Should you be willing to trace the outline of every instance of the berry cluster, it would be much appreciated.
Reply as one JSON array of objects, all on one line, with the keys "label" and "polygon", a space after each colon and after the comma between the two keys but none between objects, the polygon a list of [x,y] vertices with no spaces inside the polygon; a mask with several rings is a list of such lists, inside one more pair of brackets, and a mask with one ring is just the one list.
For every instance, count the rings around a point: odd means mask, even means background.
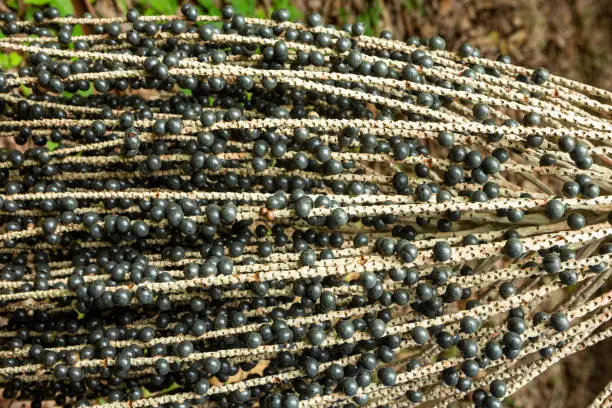
[{"label": "berry cluster", "polygon": [[288,21],[287,10],[275,10],[270,21],[244,17],[225,6],[222,17],[199,16],[196,8],[186,3],[178,16],[143,16],[131,9],[124,18],[61,17],[55,8],[35,12],[33,22],[18,21],[13,13],[0,14],[0,49],[28,55],[17,73],[0,72],[0,131],[18,147],[0,151],[0,317],[0,385],[5,399],[29,400],[34,408],[49,400],[65,407],[137,408],[142,407],[261,407],[265,408],[446,406],[461,401],[492,408],[562,358],[611,336],[612,291],[608,291],[612,228],[612,93],[512,63],[507,56],[486,60],[469,43],[450,53],[443,38],[393,40],[387,31],[378,38],[364,36],[364,25],[324,26],[318,14],[309,15],[303,24]]}]

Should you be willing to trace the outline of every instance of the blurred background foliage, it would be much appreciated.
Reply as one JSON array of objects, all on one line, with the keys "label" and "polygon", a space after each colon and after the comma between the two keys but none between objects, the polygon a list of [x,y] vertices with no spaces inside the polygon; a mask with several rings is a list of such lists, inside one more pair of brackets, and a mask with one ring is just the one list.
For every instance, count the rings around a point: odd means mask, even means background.
[{"label": "blurred background foliage", "polygon": [[[542,66],[557,74],[607,89],[612,91],[612,0],[292,0],[190,0],[203,14],[220,15],[222,6],[232,4],[237,12],[247,16],[265,18],[275,9],[287,8],[293,20],[302,20],[307,13],[315,11],[322,15],[326,23],[338,25],[360,21],[365,23],[367,35],[377,35],[383,30],[390,30],[396,39],[405,39],[413,35],[428,37],[439,34],[445,37],[450,48],[456,50],[464,40],[480,48],[483,55],[494,58],[501,53],[512,56],[513,63],[533,68]],[[612,374],[612,365],[607,363],[612,352],[612,341],[606,341],[594,348],[581,352],[553,367],[519,393],[505,401],[505,406],[517,408],[545,408],[584,407],[603,387]],[[134,6],[146,15],[178,14],[180,5],[186,0],[0,0],[0,12],[13,10],[23,19],[31,19],[35,10],[51,6],[58,8],[63,15],[88,12],[97,17],[112,17],[121,15]],[[7,69],[18,67],[22,60],[21,54],[0,52],[0,68]],[[83,28],[76,26],[75,35],[83,34]],[[0,399],[1,408],[6,401]]]}]

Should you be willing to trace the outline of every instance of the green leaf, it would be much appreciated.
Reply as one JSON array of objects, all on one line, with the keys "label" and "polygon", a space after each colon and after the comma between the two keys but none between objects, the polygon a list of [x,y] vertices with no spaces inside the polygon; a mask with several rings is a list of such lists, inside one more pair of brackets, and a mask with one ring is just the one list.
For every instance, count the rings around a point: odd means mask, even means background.
[{"label": "green leaf", "polygon": [[288,9],[290,13],[290,19],[295,20],[299,20],[303,19],[304,16],[301,10],[292,5],[291,4],[288,8]]},{"label": "green leaf", "polygon": [[265,12],[263,8],[259,7],[255,10],[254,16],[257,18],[259,18],[263,19],[267,17]]},{"label": "green leaf", "polygon": [[24,0],[24,3],[30,5],[40,6],[47,5],[50,3],[50,0]]},{"label": "green leaf", "polygon": [[376,35],[378,24],[381,19],[382,13],[381,5],[380,4],[380,0],[377,0],[373,5],[373,7],[370,7],[366,13],[357,16],[357,20],[365,25],[365,35],[371,36]]},{"label": "green leaf", "polygon": [[231,2],[231,3],[237,13],[243,15],[249,15],[253,9],[254,7],[254,3],[249,0],[235,0]]},{"label": "green leaf", "polygon": [[29,21],[33,19],[33,15],[35,10],[34,8],[27,8],[25,14],[25,20],[28,21]]},{"label": "green leaf", "polygon": [[64,16],[68,14],[74,15],[74,9],[71,1],[67,0],[50,0],[49,3],[50,6],[55,7],[59,10],[61,15]]},{"label": "green leaf", "polygon": [[90,87],[88,90],[84,91],[79,90],[78,92],[80,96],[85,97],[89,96],[93,94],[93,87]]},{"label": "green leaf", "polygon": [[46,145],[46,146],[50,152],[51,151],[55,150],[58,146],[59,144],[55,142],[49,141],[48,141]]},{"label": "green leaf", "polygon": [[19,54],[14,52],[11,52],[7,54],[0,54],[0,66],[4,69],[8,69],[17,67],[21,62],[22,58]]},{"label": "green leaf", "polygon": [[[78,89],[77,94],[82,97],[86,97],[92,95],[93,93],[93,87],[90,87],[88,90],[84,91],[79,90]],[[69,98],[73,96],[74,96],[74,94],[67,91],[63,91],[62,94],[63,97]]]},{"label": "green leaf", "polygon": [[170,392],[178,388],[182,388],[181,387],[178,383],[175,382],[170,385],[170,386],[163,390],[159,391],[158,395],[159,394],[162,395]]},{"label": "green leaf", "polygon": [[422,0],[405,0],[405,4],[407,11],[411,11],[416,10],[422,17],[424,14],[424,1]]},{"label": "green leaf", "polygon": [[222,14],[220,9],[217,6],[217,5],[214,0],[198,0],[198,3],[204,8],[206,13],[213,16],[219,16]]},{"label": "green leaf", "polygon": [[81,25],[75,25],[73,31],[73,36],[82,36],[84,33]]},{"label": "green leaf", "polygon": [[32,94],[32,89],[22,84],[20,86],[21,93],[26,97]]},{"label": "green leaf", "polygon": [[178,7],[177,0],[148,0],[148,3],[152,9],[154,9],[157,13],[161,14],[172,15],[176,14]]},{"label": "green leaf", "polygon": [[282,8],[284,8],[288,10],[290,14],[290,19],[294,20],[298,20],[303,18],[303,13],[298,9],[288,0],[272,0],[272,9],[275,10]]},{"label": "green leaf", "polygon": [[10,52],[12,53],[9,53],[9,61],[12,67],[13,66],[17,66],[21,63],[22,59],[21,55],[18,54],[14,52]]},{"label": "green leaf", "polygon": [[340,23],[343,24],[347,23],[348,21],[348,14],[345,8],[341,7],[338,10],[338,14]]},{"label": "green leaf", "polygon": [[[128,7],[126,1],[127,0],[116,0],[115,3],[120,10],[123,14],[127,13],[128,9]],[[92,2],[93,4],[93,1]]]}]

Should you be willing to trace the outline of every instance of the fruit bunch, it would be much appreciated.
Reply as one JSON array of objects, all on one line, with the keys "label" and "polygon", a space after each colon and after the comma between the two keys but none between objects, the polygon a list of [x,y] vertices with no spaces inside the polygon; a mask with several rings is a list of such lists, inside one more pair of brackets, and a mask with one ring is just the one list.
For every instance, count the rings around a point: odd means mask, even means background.
[{"label": "fruit bunch", "polygon": [[[227,6],[220,17],[202,15],[187,3],[175,16],[142,16],[134,9],[121,18],[63,17],[53,8],[34,12],[32,21],[18,21],[13,13],[0,14],[0,50],[26,56],[17,72],[0,72],[0,132],[13,146],[0,152],[0,386],[6,399],[29,400],[34,408],[50,400],[63,407],[137,408],[142,407],[260,407],[264,408],[457,406],[500,407],[503,400],[561,359],[612,336],[610,276],[612,220],[612,93],[536,70],[514,66],[506,55],[490,61],[468,44],[450,53],[443,38],[393,40],[387,31],[378,38],[364,36],[364,25],[324,26],[318,14],[309,15],[304,23],[289,22],[287,10],[275,10],[271,20],[246,18]],[[609,385],[593,404],[600,404],[612,390]]]}]

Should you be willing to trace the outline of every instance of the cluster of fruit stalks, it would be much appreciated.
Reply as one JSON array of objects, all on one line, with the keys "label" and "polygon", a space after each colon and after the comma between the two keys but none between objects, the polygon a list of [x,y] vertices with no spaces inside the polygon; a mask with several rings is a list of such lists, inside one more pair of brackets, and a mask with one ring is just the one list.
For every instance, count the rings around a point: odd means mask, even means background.
[{"label": "cluster of fruit stalks", "polygon": [[[609,279],[611,216],[612,93],[548,74],[512,65],[507,57],[489,61],[467,43],[456,53],[446,51],[443,38],[394,40],[385,32],[378,38],[364,36],[360,23],[338,29],[322,25],[317,13],[302,23],[289,22],[286,10],[275,11],[272,20],[245,18],[226,6],[221,17],[203,16],[187,4],[177,16],[143,16],[131,9],[125,18],[60,17],[55,8],[34,13],[34,21],[17,21],[13,13],[1,15],[0,49],[26,56],[16,73],[0,73],[0,137],[16,146],[0,152],[0,315],[0,382],[6,399],[30,400],[34,408],[51,399],[61,406],[138,407],[348,407],[473,406],[493,408],[559,360],[612,336]],[[609,384],[592,404],[603,405],[612,391]],[[85,35],[72,35],[78,25]]]}]

